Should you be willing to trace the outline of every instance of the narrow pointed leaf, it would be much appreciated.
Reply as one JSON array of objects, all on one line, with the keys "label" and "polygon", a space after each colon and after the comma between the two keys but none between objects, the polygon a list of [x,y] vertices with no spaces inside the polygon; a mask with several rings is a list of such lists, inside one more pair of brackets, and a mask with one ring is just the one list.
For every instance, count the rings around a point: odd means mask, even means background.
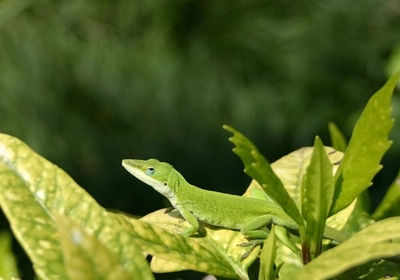
[{"label": "narrow pointed leaf", "polygon": [[64,216],[55,214],[55,218],[57,227],[61,242],[64,259],[64,263],[69,279],[102,280],[123,280],[142,279],[139,277],[129,273],[115,254],[110,250],[98,239],[93,235],[89,234],[80,226]]},{"label": "narrow pointed leaf", "polygon": [[344,152],[346,148],[347,144],[347,142],[345,138],[337,126],[332,122],[331,121],[328,125],[328,127],[332,144],[332,147],[339,151]]},{"label": "narrow pointed leaf", "polygon": [[94,235],[113,252],[115,253],[128,271],[141,279],[153,279],[150,269],[134,239],[120,227],[118,221],[109,216],[106,210],[101,207],[88,193],[81,188],[62,170],[34,152],[24,143],[13,137],[0,133],[0,204],[10,223],[14,234],[32,261],[37,275],[42,279],[68,279],[63,262],[63,257],[61,245],[55,224],[54,213],[60,213],[75,221],[86,230]]},{"label": "narrow pointed leaf", "polygon": [[326,221],[333,196],[333,168],[322,143],[319,137],[316,137],[313,151],[310,163],[305,174],[302,185],[302,205],[301,203],[302,214],[306,223],[306,241],[308,244],[312,258],[320,254],[322,247],[322,240]]},{"label": "narrow pointed leaf", "polygon": [[393,125],[394,120],[390,118],[391,108],[391,96],[400,76],[399,72],[389,79],[385,85],[376,93],[372,96],[368,102],[354,128],[353,133],[335,178],[335,193],[331,213],[335,213],[346,207],[364,190],[371,185],[371,180],[381,168],[380,162],[384,154],[391,144],[388,137]]},{"label": "narrow pointed leaf", "polygon": [[275,174],[266,158],[261,154],[253,143],[242,134],[230,126],[224,125],[223,128],[234,135],[228,139],[236,146],[233,150],[241,159],[245,167],[244,172],[257,181],[267,194],[271,198],[282,207],[287,214],[297,222],[300,232],[304,227],[304,222],[300,214],[299,210],[296,206],[293,200],[289,195],[278,176]]},{"label": "narrow pointed leaf", "polygon": [[264,242],[264,244],[260,254],[260,265],[259,280],[274,280],[276,275],[273,267],[275,263],[276,251],[276,242],[274,226],[273,226],[268,237]]},{"label": "narrow pointed leaf", "polygon": [[324,279],[330,279],[350,269],[380,258],[388,258],[400,255],[400,217],[395,217],[383,220],[367,227],[352,237],[347,241],[341,244],[336,247],[325,252],[304,267],[289,274],[282,278],[283,280],[290,279],[297,280],[307,279],[311,280]]},{"label": "narrow pointed leaf", "polygon": [[400,169],[399,172],[396,178],[391,185],[387,191],[383,199],[378,206],[374,212],[372,216],[374,219],[379,220],[387,217],[394,216],[400,216]]}]

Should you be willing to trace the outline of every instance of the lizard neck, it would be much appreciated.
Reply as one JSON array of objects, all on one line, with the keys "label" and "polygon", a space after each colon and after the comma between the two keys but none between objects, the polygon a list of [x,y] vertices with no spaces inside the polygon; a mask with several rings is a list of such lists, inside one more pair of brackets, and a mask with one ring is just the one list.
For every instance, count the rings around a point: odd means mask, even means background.
[{"label": "lizard neck", "polygon": [[186,180],[179,172],[175,171],[176,172],[171,172],[168,177],[168,179],[165,186],[168,187],[169,191],[167,192],[162,193],[171,203],[174,207],[176,207],[180,197],[182,193],[183,194],[189,192],[189,190],[192,186]]}]

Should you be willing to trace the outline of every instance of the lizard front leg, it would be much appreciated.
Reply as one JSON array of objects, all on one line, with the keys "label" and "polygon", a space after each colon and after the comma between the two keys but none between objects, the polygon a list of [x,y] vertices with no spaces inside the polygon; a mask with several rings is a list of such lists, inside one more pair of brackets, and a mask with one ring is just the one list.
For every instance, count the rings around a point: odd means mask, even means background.
[{"label": "lizard front leg", "polygon": [[189,237],[199,230],[199,223],[197,219],[191,212],[186,209],[182,207],[177,207],[178,210],[182,216],[190,225],[190,227],[183,232],[182,235],[188,237]]}]

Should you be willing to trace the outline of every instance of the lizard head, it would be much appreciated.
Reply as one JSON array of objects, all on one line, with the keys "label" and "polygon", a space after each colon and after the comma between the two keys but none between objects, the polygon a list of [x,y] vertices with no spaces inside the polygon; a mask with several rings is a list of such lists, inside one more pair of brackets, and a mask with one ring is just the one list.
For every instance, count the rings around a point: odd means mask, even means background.
[{"label": "lizard head", "polygon": [[175,189],[179,180],[182,176],[175,170],[173,166],[165,162],[161,162],[156,159],[141,160],[133,159],[125,159],[121,161],[124,168],[138,179],[154,188],[154,189],[168,198],[174,197]]}]

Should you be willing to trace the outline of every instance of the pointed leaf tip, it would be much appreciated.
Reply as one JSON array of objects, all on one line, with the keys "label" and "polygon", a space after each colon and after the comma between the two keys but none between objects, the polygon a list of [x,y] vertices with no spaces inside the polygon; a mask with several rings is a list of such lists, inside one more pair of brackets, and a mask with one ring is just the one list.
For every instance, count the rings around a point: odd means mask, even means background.
[{"label": "pointed leaf tip", "polygon": [[380,162],[383,156],[390,146],[389,134],[393,126],[394,121],[391,117],[391,100],[394,89],[400,77],[400,71],[389,79],[382,88],[372,95],[364,109],[355,126],[350,140],[342,161],[336,174],[335,179],[335,191],[334,200],[332,205],[331,214],[333,214],[348,206],[360,193],[370,186],[373,178],[379,170]]}]

